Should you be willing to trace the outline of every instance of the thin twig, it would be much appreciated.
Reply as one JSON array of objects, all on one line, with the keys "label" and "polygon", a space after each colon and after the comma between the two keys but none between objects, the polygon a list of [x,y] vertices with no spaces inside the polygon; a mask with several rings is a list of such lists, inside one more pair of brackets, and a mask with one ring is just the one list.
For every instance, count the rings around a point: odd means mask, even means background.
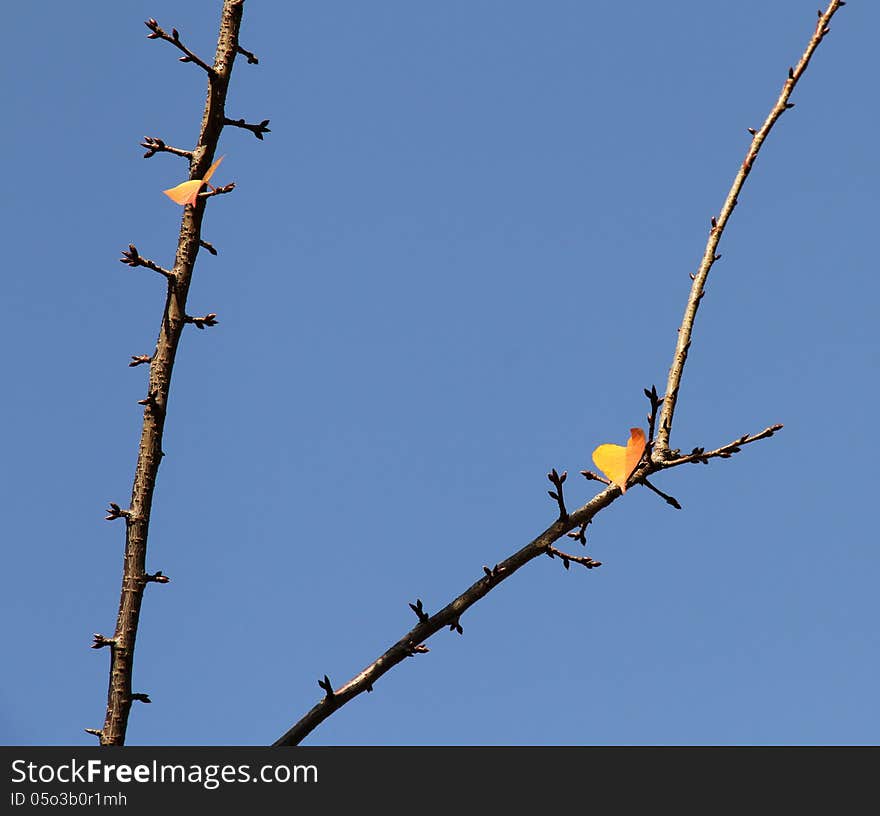
[{"label": "thin twig", "polygon": [[796,67],[790,68],[777,101],[761,127],[753,133],[752,141],[718,216],[711,219],[711,228],[702,260],[697,271],[693,276],[693,282],[680,328],[668,378],[653,457],[659,461],[673,456],[669,448],[669,438],[684,367],[690,346],[696,314],[704,293],[707,279],[714,262],[720,257],[716,252],[720,239],[737,204],[739,195],[759,153],[761,147],[774,125],[784,112],[794,106],[789,99],[796,85],[804,73],[815,50],[830,30],[828,27],[833,14],[846,3],[841,0],[832,0],[824,13],[819,16],[815,31]]},{"label": "thin twig", "polygon": [[566,570],[569,569],[570,562],[574,562],[580,564],[588,569],[592,569],[601,566],[601,562],[595,560],[587,556],[579,556],[566,553],[552,546],[548,546],[546,551],[547,555],[551,558],[557,557],[561,559]]},{"label": "thin twig", "polygon": [[236,51],[246,57],[248,64],[259,64],[259,60],[254,53],[249,51],[238,45]]},{"label": "thin twig", "polygon": [[172,272],[162,267],[151,260],[140,256],[135,245],[130,244],[128,251],[122,251],[122,256],[119,261],[133,267],[145,267],[160,274],[170,281],[174,277]]},{"label": "thin twig", "polygon": [[557,502],[560,513],[560,519],[566,519],[568,515],[564,499],[563,485],[567,477],[567,472],[565,471],[560,475],[554,467],[547,475],[548,480],[554,485],[555,490],[548,491],[548,495]]},{"label": "thin twig", "polygon": [[153,137],[145,136],[140,145],[148,150],[143,157],[150,158],[158,152],[166,152],[192,160],[193,155],[192,151],[181,149],[168,145],[161,139]]},{"label": "thin twig", "polygon": [[270,120],[266,119],[261,122],[256,124],[248,123],[242,118],[236,120],[225,118],[223,124],[251,131],[259,140],[263,140],[263,134],[271,132],[267,126]]},{"label": "thin twig", "polygon": [[172,29],[171,35],[168,35],[159,25],[155,19],[151,18],[144,23],[153,32],[146,36],[150,39],[162,39],[172,44],[184,53],[184,57],[178,59],[182,62],[192,62],[198,65],[207,72],[210,77],[215,75],[214,69],[208,65],[196,55],[181,42],[177,29]]},{"label": "thin twig", "polygon": [[706,451],[702,448],[694,448],[690,455],[680,456],[659,463],[655,470],[666,469],[688,463],[697,463],[708,464],[708,460],[714,458],[729,458],[734,454],[740,452],[741,446],[770,437],[783,428],[782,424],[777,423],[754,435],[745,435],[734,441],[711,451]]},{"label": "thin twig", "polygon": [[199,329],[203,330],[206,326],[211,327],[217,325],[219,321],[216,320],[217,315],[214,313],[210,313],[200,317],[195,317],[186,315],[183,322],[194,325]]}]

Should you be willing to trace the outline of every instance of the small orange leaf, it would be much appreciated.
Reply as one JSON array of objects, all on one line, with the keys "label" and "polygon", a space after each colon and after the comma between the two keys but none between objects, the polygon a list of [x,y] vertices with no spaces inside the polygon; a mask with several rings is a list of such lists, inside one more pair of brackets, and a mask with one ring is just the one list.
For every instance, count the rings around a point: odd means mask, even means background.
[{"label": "small orange leaf", "polygon": [[205,175],[203,180],[205,183],[209,182],[212,176],[219,165],[223,160],[226,156],[221,156],[211,165]]},{"label": "small orange leaf", "polygon": [[182,205],[190,204],[194,206],[201,188],[206,182],[201,179],[197,179],[184,182],[172,188],[162,191],[176,203]]},{"label": "small orange leaf", "polygon": [[184,182],[172,188],[162,191],[176,203],[182,205],[190,204],[195,205],[202,186],[207,184],[224,157],[220,156],[208,169],[203,179],[195,179]]},{"label": "small orange leaf", "polygon": [[626,491],[626,482],[641,460],[646,444],[646,437],[641,428],[630,428],[630,438],[625,447],[614,444],[604,444],[597,447],[592,454],[593,461],[596,465],[612,483],[620,487],[622,493]]}]

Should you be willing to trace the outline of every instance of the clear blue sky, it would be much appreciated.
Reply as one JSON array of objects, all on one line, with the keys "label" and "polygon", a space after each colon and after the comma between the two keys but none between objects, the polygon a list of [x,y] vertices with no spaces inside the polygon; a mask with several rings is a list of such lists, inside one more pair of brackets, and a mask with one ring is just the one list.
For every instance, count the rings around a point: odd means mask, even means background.
[{"label": "clear blue sky", "polygon": [[[663,388],[684,303],[708,230],[750,141],[813,30],[816,2],[610,3],[461,0],[438,4],[340,2],[248,3],[241,38],[261,64],[237,62],[226,113],[272,124],[264,143],[234,128],[223,134],[217,183],[237,182],[234,194],[210,201],[203,234],[221,253],[199,258],[188,311],[220,315],[216,329],[187,331],[177,360],[147,562],[174,580],[147,590],[137,648],[135,686],[154,700],[132,712],[129,744],[267,744],[320,699],[319,677],[344,683],[411,627],[416,597],[433,613],[553,521],[546,471],[569,470],[568,503],[578,507],[598,489],[577,476],[598,443],[625,440],[629,426],[644,424],[646,385]],[[402,664],[313,733],[308,744],[876,744],[880,735],[876,438],[878,400],[877,113],[873,69],[880,5],[853,0],[841,11],[757,164],[723,241],[698,321],[671,442],[679,448],[712,447],[780,421],[786,430],[729,461],[678,469],[655,478],[685,506],[677,513],[643,488],[630,491],[589,527],[589,553],[605,565],[590,572],[541,558],[463,616],[464,637],[444,631],[429,642],[431,652]],[[116,260],[129,242],[162,265],[172,265],[180,213],[160,192],[186,178],[185,161],[163,154],[144,162],[138,143],[146,133],[185,148],[195,140],[205,95],[205,76],[166,44],[145,39],[151,15],[207,59],[213,55],[220,3],[137,2],[78,5],[18,3],[8,11],[2,65],[4,223],[2,536],[5,558],[0,614],[5,652],[0,741],[15,744],[95,744],[81,729],[103,724],[108,654],[88,649],[92,632],[112,633],[119,594],[124,525],[102,520],[108,501],[129,501],[147,369],[126,367],[130,355],[153,352],[164,295],[162,279]]]}]

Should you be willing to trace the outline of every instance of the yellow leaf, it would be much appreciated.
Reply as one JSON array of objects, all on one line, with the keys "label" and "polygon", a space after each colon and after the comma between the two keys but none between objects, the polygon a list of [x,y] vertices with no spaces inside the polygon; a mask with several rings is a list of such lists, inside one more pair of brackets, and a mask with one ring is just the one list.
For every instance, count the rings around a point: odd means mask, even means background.
[{"label": "yellow leaf", "polygon": [[203,179],[195,179],[184,182],[172,188],[163,191],[165,195],[172,199],[175,203],[182,205],[189,204],[195,206],[202,185],[212,186],[208,184],[208,182],[223,159],[223,155],[210,166]]},{"label": "yellow leaf", "polygon": [[630,438],[625,447],[614,444],[604,444],[597,447],[592,454],[593,462],[612,483],[620,487],[622,493],[626,491],[626,482],[641,460],[646,444],[646,437],[641,428],[630,428]]}]

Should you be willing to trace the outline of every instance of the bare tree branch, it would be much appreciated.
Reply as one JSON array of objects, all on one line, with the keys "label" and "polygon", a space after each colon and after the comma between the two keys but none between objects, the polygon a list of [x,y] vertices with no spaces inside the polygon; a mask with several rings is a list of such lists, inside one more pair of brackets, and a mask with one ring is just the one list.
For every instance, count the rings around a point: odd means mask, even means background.
[{"label": "bare tree branch", "polygon": [[[99,736],[102,745],[124,745],[132,701],[149,702],[147,694],[132,692],[132,673],[138,625],[145,587],[149,583],[168,583],[160,571],[149,575],[146,570],[147,543],[153,496],[159,465],[164,455],[162,447],[165,417],[175,359],[184,326],[190,322],[201,328],[216,323],[214,313],[196,319],[187,315],[186,304],[194,267],[202,243],[201,228],[208,195],[199,195],[195,206],[184,207],[174,264],[170,272],[140,257],[133,244],[121,260],[133,266],[142,265],[160,272],[169,279],[155,352],[151,355],[133,356],[130,365],[149,364],[148,396],[139,402],[144,406],[143,421],[130,505],[126,511],[112,503],[107,518],[125,518],[126,535],[121,594],[114,636],[94,645],[111,645],[109,681],[105,721],[101,731],[89,730]],[[224,0],[213,68],[208,66],[183,45],[175,29],[169,37],[152,18],[146,22],[152,33],[148,37],[165,39],[185,53],[185,60],[199,64],[208,74],[208,91],[197,146],[192,152],[168,148],[159,140],[145,138],[144,146],[153,153],[162,150],[191,158],[190,177],[201,180],[212,162],[224,124],[224,110],[230,78],[238,48],[238,39],[244,0]]]},{"label": "bare tree branch", "polygon": [[692,275],[693,282],[677,339],[676,347],[669,373],[657,438],[653,455],[659,461],[673,456],[669,449],[669,439],[683,371],[690,346],[696,314],[705,292],[706,281],[713,264],[721,257],[715,252],[729,220],[737,204],[739,195],[760,151],[761,147],[775,124],[785,111],[795,106],[788,101],[796,85],[805,72],[813,54],[829,31],[830,20],[837,10],[845,4],[844,0],[832,0],[825,11],[819,14],[815,30],[796,67],[790,68],[777,101],[760,128],[756,130],[749,128],[753,140],[725,200],[719,215],[711,217],[711,228],[702,260],[696,273]]},{"label": "bare tree branch", "polygon": [[[327,675],[319,683],[326,695],[275,742],[276,746],[297,745],[323,721],[361,692],[372,691],[375,681],[411,655],[418,646],[446,626],[462,634],[461,615],[497,586],[539,555],[547,555],[581,563],[589,568],[600,565],[588,558],[568,555],[552,546],[557,540],[566,535],[586,544],[584,530],[598,513],[622,495],[620,487],[612,484],[572,513],[566,511],[562,493],[562,478],[554,469],[548,476],[556,489],[549,494],[559,503],[560,517],[529,543],[493,568],[483,567],[484,575],[438,612],[428,617],[420,603],[410,606],[417,615],[418,623],[351,680],[334,690]],[[659,398],[655,389],[645,392],[653,407],[649,416],[649,438],[653,443],[627,484],[644,484],[675,507],[679,503],[646,482],[646,477],[655,472],[688,463],[706,461],[711,458],[727,458],[740,450],[742,445],[772,436],[782,425],[774,425],[753,436],[746,435],[709,453],[699,447],[686,457],[669,452],[669,436],[676,399],[698,304],[703,295],[707,275],[715,260],[718,241],[736,204],[736,197],[753,165],[759,149],[776,120],[790,105],[788,99],[794,86],[803,74],[815,49],[828,32],[828,21],[844,2],[833,0],[824,14],[820,14],[817,28],[796,68],[791,69],[779,99],[761,129],[754,133],[752,144],[733,185],[719,217],[712,219],[712,229],[702,264],[696,274],[679,334],[665,398]],[[602,477],[589,471],[581,471],[587,477],[608,483]],[[654,433],[658,410],[660,426],[656,440]]]}]

